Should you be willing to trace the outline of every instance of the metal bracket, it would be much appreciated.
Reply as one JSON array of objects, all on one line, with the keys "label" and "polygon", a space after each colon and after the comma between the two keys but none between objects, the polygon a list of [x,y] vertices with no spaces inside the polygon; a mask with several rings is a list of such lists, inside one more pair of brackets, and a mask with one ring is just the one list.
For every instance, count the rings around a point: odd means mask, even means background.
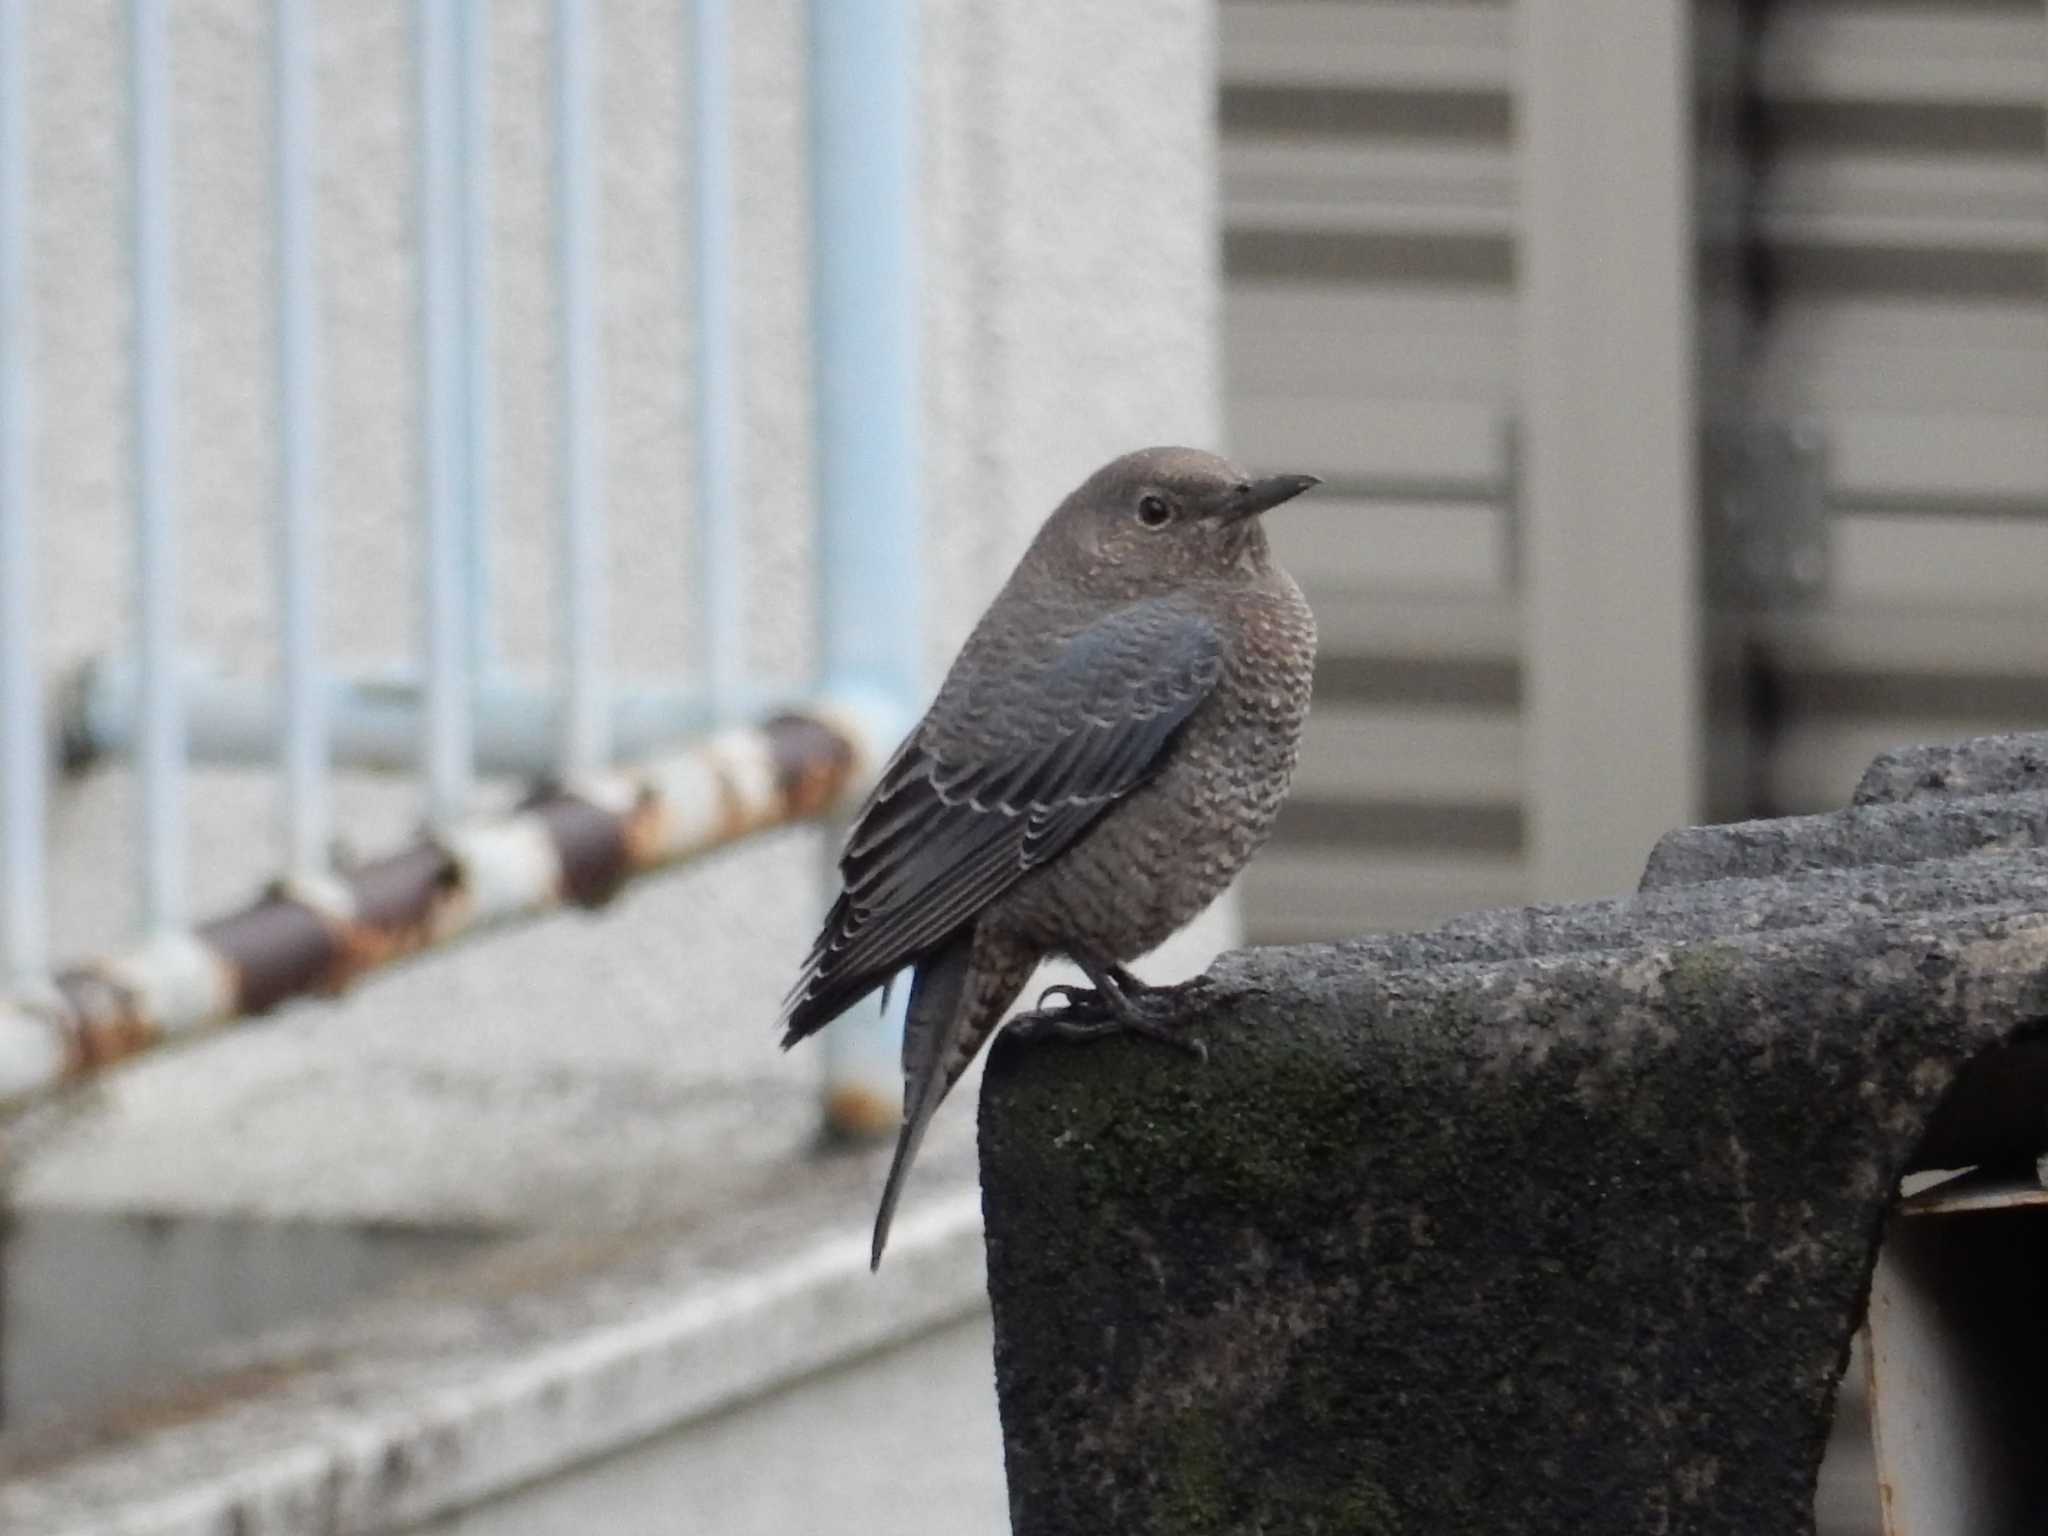
[{"label": "metal bracket", "polygon": [[1741,421],[1710,424],[1703,436],[1702,463],[1708,593],[1717,603],[1735,608],[1782,610],[1809,606],[1825,593],[1831,564],[1830,523],[1826,491],[1824,443],[1819,430],[1808,422]]}]

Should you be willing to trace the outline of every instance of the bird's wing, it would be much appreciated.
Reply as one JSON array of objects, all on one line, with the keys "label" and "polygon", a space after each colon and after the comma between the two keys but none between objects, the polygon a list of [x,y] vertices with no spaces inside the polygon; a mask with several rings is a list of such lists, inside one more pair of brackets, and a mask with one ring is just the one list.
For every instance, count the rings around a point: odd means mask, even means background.
[{"label": "bird's wing", "polygon": [[1147,780],[1174,734],[1216,685],[1223,649],[1213,623],[1183,602],[1161,599],[1133,604],[1075,634],[1039,675],[997,679],[1001,697],[976,715],[978,729],[941,732],[929,718],[892,761],[852,829],[840,865],[844,886],[784,1007],[785,1046],[809,1034],[962,926],[1012,883],[1074,842],[1111,804]]}]

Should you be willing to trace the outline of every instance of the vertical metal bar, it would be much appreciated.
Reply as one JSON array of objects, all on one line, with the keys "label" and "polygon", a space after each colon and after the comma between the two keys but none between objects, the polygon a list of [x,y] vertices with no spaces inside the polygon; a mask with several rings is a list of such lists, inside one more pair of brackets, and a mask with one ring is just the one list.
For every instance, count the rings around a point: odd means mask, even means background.
[{"label": "vertical metal bar", "polygon": [[562,354],[559,657],[563,703],[561,770],[570,781],[601,769],[609,759],[610,721],[607,675],[606,551],[599,414],[601,406],[596,295],[596,206],[592,186],[595,159],[589,96],[592,21],[588,0],[555,0],[556,233]]},{"label": "vertical metal bar", "polygon": [[491,6],[464,2],[458,7],[460,176],[462,189],[460,224],[463,442],[460,467],[461,497],[467,510],[469,590],[468,601],[469,661],[473,682],[481,683],[496,665],[491,523],[495,506],[491,307],[491,178],[489,94]]},{"label": "vertical metal bar", "polygon": [[697,564],[695,591],[702,676],[715,717],[730,718],[739,694],[743,633],[739,496],[741,407],[736,332],[736,292],[733,269],[733,184],[731,131],[730,14],[727,0],[692,0],[690,44],[693,274],[693,327],[696,340]]},{"label": "vertical metal bar", "polygon": [[426,531],[424,597],[427,722],[423,750],[429,818],[440,825],[460,816],[469,804],[473,774],[473,699],[469,661],[467,519],[461,492],[462,425],[460,360],[461,276],[457,222],[461,193],[456,109],[455,4],[452,0],[417,0],[416,47],[420,95],[420,317],[424,397],[422,453]]},{"label": "vertical metal bar", "polygon": [[175,365],[171,131],[166,0],[129,0],[133,254],[135,294],[134,336],[136,555],[140,707],[138,736],[143,856],[143,915],[146,925],[160,931],[183,927],[187,855],[184,815],[185,744],[178,657],[181,582],[175,427]]},{"label": "vertical metal bar", "polygon": [[280,472],[281,758],[284,770],[284,815],[288,869],[306,877],[325,869],[331,822],[329,802],[329,731],[320,603],[323,533],[318,484],[321,438],[317,390],[314,236],[313,60],[310,0],[276,0],[274,41],[278,294],[278,364],[280,388]]},{"label": "vertical metal bar", "polygon": [[915,32],[910,0],[812,0],[809,7],[815,354],[822,651],[830,677],[880,691],[905,707],[921,693],[921,590],[915,226]]},{"label": "vertical metal bar", "polygon": [[1532,895],[1547,902],[1630,889],[1657,834],[1697,818],[1702,794],[1703,699],[1696,513],[1696,309],[1691,149],[1694,102],[1689,0],[1522,0],[1520,18],[1522,503],[1525,540],[1525,725]]},{"label": "vertical metal bar", "polygon": [[45,748],[38,651],[39,632],[29,410],[29,225],[25,0],[0,0],[0,985],[32,985],[43,977],[48,963],[45,905]]},{"label": "vertical metal bar", "polygon": [[[828,687],[868,697],[882,726],[908,727],[921,696],[921,522],[919,502],[919,338],[916,303],[916,143],[917,57],[914,0],[809,0],[808,19],[810,129],[821,653]],[[898,1103],[902,986],[889,1013],[867,1002],[826,1035],[826,1112],[848,1129],[872,1123],[874,1107]]]}]

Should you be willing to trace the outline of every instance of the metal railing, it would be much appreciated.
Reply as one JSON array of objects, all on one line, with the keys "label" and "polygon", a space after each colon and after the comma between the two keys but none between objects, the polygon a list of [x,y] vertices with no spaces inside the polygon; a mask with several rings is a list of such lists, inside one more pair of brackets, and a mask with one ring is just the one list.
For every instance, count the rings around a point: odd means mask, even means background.
[{"label": "metal railing", "polygon": [[[833,814],[861,791],[920,689],[913,145],[915,42],[908,0],[813,0],[809,14],[819,655],[816,691],[791,704],[750,686],[742,665],[740,426],[728,8],[724,0],[685,0],[675,41],[689,56],[689,305],[694,331],[696,619],[700,673],[693,686],[619,684],[610,663],[600,392],[598,142],[589,81],[601,5],[553,0],[553,238],[560,369],[554,675],[543,685],[503,674],[492,649],[493,367],[487,157],[489,4],[415,0],[422,596],[417,668],[348,676],[322,649],[328,522],[323,491],[313,14],[309,0],[274,0],[278,677],[275,684],[214,676],[182,652],[178,412],[169,0],[128,0],[126,36],[133,324],[136,594],[131,653],[93,662],[52,711],[36,601],[39,501],[30,453],[37,339],[27,273],[35,199],[29,183],[29,0],[0,0],[0,1103],[25,1099],[163,1039],[260,1013],[289,998],[334,991],[376,966],[481,925],[609,896],[623,880],[770,825]],[[131,758],[140,784],[143,932],[130,950],[78,965],[54,965],[46,923],[48,764],[58,746],[73,769],[112,753]],[[186,779],[192,764],[274,762],[280,780],[279,880],[246,908],[194,926],[187,905]],[[332,867],[332,774],[362,766],[420,774],[427,830],[418,843],[344,869]],[[857,1124],[894,1105],[891,1029],[876,1011],[827,1053],[827,1103]],[[476,814],[478,774],[518,774],[548,786],[513,813]]]}]

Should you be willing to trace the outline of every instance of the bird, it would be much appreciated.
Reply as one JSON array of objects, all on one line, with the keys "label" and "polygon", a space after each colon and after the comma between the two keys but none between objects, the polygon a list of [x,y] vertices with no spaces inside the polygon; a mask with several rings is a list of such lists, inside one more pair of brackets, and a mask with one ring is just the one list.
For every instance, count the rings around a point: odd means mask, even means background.
[{"label": "bird", "polygon": [[1177,988],[1147,986],[1125,968],[1203,912],[1263,844],[1292,778],[1309,701],[1317,630],[1306,599],[1270,550],[1261,515],[1321,483],[1305,473],[1253,478],[1219,455],[1184,447],[1152,447],[1121,455],[1092,474],[1053,510],[953,661],[929,709],[888,761],[848,830],[838,866],[842,884],[779,1015],[786,1050],[910,967],[903,1042],[904,1116],[873,1229],[871,1267],[878,1268],[902,1187],[933,1115],[1044,959],[1069,959],[1090,986],[1051,988],[1010,1028],[1073,1038],[1126,1031],[1201,1050],[1173,1029],[1186,1001]]}]

